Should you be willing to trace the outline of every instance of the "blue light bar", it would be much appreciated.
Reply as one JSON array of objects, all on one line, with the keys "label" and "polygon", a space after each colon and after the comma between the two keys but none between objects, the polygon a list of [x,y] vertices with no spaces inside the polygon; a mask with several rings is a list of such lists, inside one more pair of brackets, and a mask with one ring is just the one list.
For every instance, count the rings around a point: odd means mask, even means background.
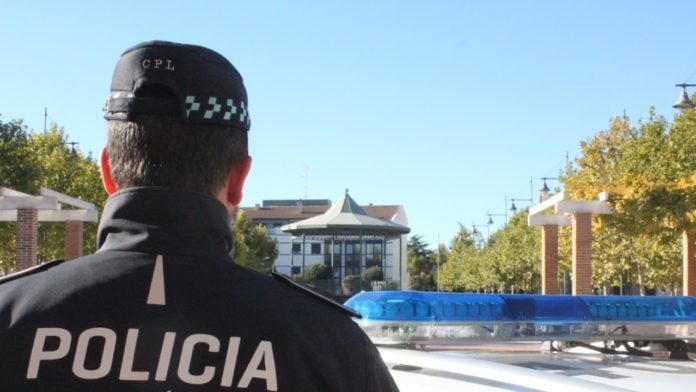
[{"label": "blue light bar", "polygon": [[507,317],[507,308],[504,300],[499,296],[488,296],[473,294],[425,293],[418,292],[363,292],[346,301],[346,305],[361,313],[364,318],[374,320],[442,321],[477,320],[499,320],[503,317]]},{"label": "blue light bar", "polygon": [[552,295],[509,295],[399,291],[362,292],[347,301],[346,305],[361,313],[364,318],[356,320],[374,341],[381,343],[404,343],[431,342],[435,340],[553,340],[654,340],[687,339],[696,337],[696,297],[636,296],[574,296]]}]

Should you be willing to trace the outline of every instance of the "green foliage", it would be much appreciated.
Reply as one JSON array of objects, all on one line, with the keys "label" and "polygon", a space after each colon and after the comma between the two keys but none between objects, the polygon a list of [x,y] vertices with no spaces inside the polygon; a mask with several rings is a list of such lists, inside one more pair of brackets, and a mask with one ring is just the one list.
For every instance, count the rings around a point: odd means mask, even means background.
[{"label": "green foliage", "polygon": [[21,120],[14,120],[8,123],[3,123],[0,119],[0,156],[2,160],[0,164],[0,184],[5,187],[33,194],[37,192],[40,186],[39,182],[41,178],[41,168],[37,161],[39,157],[40,153],[37,146],[33,143],[31,135],[23,124]]},{"label": "green foliage", "polygon": [[540,288],[540,234],[538,229],[528,226],[526,220],[526,210],[511,218],[507,225],[491,235],[486,242],[478,231],[470,231],[461,225],[459,231],[452,240],[445,264],[440,275],[440,286],[444,291],[499,292],[538,292]]},{"label": "green foliage", "polygon": [[235,243],[235,251],[234,262],[263,273],[268,273],[272,271],[274,262],[277,256],[276,240],[270,237],[266,228],[262,225],[252,226],[251,220],[247,217],[243,210],[239,209],[232,227]]},{"label": "green foliage", "polygon": [[495,275],[499,278],[498,283],[503,286],[503,292],[520,292],[533,293],[540,292],[541,285],[540,272],[541,260],[540,253],[541,245],[540,230],[527,224],[528,209],[526,209],[512,217],[504,228],[494,234],[495,238],[488,250],[491,263],[494,265]]},{"label": "green foliage", "polygon": [[411,236],[407,245],[407,270],[409,274],[409,288],[413,290],[432,291],[436,289],[435,277],[432,275],[436,266],[435,261],[432,256],[432,251],[428,249],[427,244],[423,242],[422,237],[418,235]]},{"label": "green foliage", "polygon": [[[42,186],[52,189],[78,199],[94,203],[101,212],[107,196],[103,188],[97,163],[90,155],[84,156],[79,150],[68,147],[67,137],[62,129],[54,125],[46,134],[32,134],[32,144],[37,146],[37,150],[44,152],[38,154],[37,162],[42,169]],[[64,249],[64,223],[41,223],[39,230],[39,260],[48,260],[61,257]],[[96,238],[97,222],[85,222],[84,227],[84,252],[88,254],[96,251]]]},{"label": "green foliage", "polygon": [[696,230],[696,111],[690,110],[676,116],[671,127],[664,118],[656,116],[651,108],[648,119],[633,127],[627,117],[613,118],[608,130],[600,132],[588,141],[581,144],[582,155],[563,177],[566,191],[575,200],[593,200],[601,190],[610,194],[609,203],[614,211],[613,215],[596,217],[593,229],[595,240],[593,251],[593,285],[606,289],[626,280],[640,284],[642,290],[646,287],[681,287],[681,259],[679,246],[682,232]]},{"label": "green foliage", "polygon": [[433,263],[435,263],[435,268],[434,273],[431,274],[434,279],[437,291],[441,291],[441,275],[442,271],[446,265],[449,255],[449,251],[446,245],[442,244],[438,244],[437,249],[433,252],[432,257]]},{"label": "green foliage", "polygon": [[364,270],[361,275],[362,282],[366,282],[379,281],[384,280],[384,275],[381,267],[377,266],[373,266]]},{"label": "green foliage", "polygon": [[[102,209],[106,196],[101,184],[99,169],[94,159],[90,156],[83,155],[79,149],[73,149],[68,146],[67,139],[63,129],[54,124],[46,133],[33,133],[27,130],[21,121],[15,120],[8,123],[0,123],[0,186],[9,188],[32,195],[38,195],[42,186],[81,200],[94,203],[99,213]],[[39,232],[38,257],[39,262],[63,257],[65,228],[63,223],[40,223]],[[5,273],[13,270],[15,256],[15,222],[0,222],[0,272]],[[96,223],[84,223],[84,253],[94,253],[96,246]]]},{"label": "green foliage", "polygon": [[[609,293],[611,289],[627,282],[638,284],[642,293],[648,287],[672,290],[681,286],[681,236],[686,230],[696,239],[696,110],[689,110],[676,116],[672,125],[651,110],[647,119],[634,126],[627,117],[615,117],[607,129],[580,143],[582,155],[560,175],[568,198],[574,200],[596,200],[599,192],[608,192],[610,205],[615,214],[596,216],[593,223],[593,286]],[[468,230],[462,226],[453,239],[439,278],[441,289],[448,291],[511,291],[538,292],[540,288],[541,245],[540,230],[526,224],[526,212],[512,217],[508,224],[484,240],[478,232]],[[559,231],[559,276],[567,276],[571,268],[571,228],[562,226]],[[423,252],[417,253],[409,247],[409,265],[412,276],[428,265]]]},{"label": "green foliage", "polygon": [[325,280],[332,279],[332,271],[331,267],[321,263],[319,264],[313,264],[306,267],[304,273],[304,280]]},{"label": "green foliage", "polygon": [[446,291],[470,291],[475,290],[478,286],[476,274],[480,271],[477,265],[479,260],[478,256],[479,250],[476,246],[476,234],[467,230],[464,226],[460,224],[459,231],[452,240],[446,263],[442,268],[439,276],[441,288]]}]

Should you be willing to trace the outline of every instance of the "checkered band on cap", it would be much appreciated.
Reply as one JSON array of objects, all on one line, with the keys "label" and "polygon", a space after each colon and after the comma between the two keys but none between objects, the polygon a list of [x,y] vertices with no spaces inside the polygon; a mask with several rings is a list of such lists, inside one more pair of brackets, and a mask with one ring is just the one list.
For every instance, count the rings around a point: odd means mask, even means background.
[{"label": "checkered band on cap", "polygon": [[110,120],[134,120],[139,115],[169,115],[178,116],[186,122],[193,123],[221,125],[248,130],[250,126],[247,95],[241,75],[228,60],[215,51],[199,46],[160,41],[150,41],[135,46],[125,51],[116,65],[111,86],[111,92],[105,107],[105,119]]}]

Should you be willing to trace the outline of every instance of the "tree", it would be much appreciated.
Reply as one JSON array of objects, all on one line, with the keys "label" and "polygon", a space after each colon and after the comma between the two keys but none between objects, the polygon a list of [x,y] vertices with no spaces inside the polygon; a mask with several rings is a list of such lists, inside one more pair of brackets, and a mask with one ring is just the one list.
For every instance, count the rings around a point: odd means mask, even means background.
[{"label": "tree", "polygon": [[304,279],[309,281],[316,280],[329,280],[333,278],[333,273],[331,267],[325,264],[317,263],[318,264],[313,264],[306,267],[304,273]]},{"label": "tree", "polygon": [[38,190],[39,186],[38,182],[41,176],[41,169],[37,162],[38,155],[35,150],[36,146],[32,144],[31,135],[21,120],[14,120],[4,124],[0,118],[0,156],[2,159],[0,162],[0,182],[3,187],[7,187],[18,190],[34,191]]},{"label": "tree", "polygon": [[587,142],[581,143],[582,155],[577,161],[577,167],[570,169],[564,177],[566,191],[574,199],[594,199],[599,191],[607,191],[614,214],[595,218],[594,233],[598,246],[593,248],[594,284],[600,286],[614,285],[626,276],[641,284],[641,292],[645,286],[680,286],[679,255],[677,251],[681,232],[696,229],[696,136],[696,113],[689,111],[676,117],[675,123],[671,126],[651,108],[648,120],[640,122],[637,127],[632,126],[628,117],[617,117],[613,119],[608,130],[600,132]]},{"label": "tree", "polygon": [[[69,147],[64,130],[54,124],[48,132],[39,134],[32,134],[31,142],[38,154],[36,160],[41,170],[41,185],[78,199],[93,203],[100,212],[105,202],[107,195],[102,185],[99,169],[95,159],[90,155],[84,156],[80,150],[74,147]],[[62,257],[64,249],[65,226],[61,221],[53,223],[41,223],[39,230],[39,260],[48,260]],[[97,222],[85,222],[83,230],[84,238],[84,253],[92,253],[96,251],[96,240]],[[38,189],[32,189],[31,194],[38,193]]]},{"label": "tree", "polygon": [[[32,195],[37,195],[42,186],[94,204],[100,213],[107,195],[102,188],[98,166],[90,155],[85,156],[78,148],[69,148],[64,130],[55,124],[47,132],[35,133],[28,131],[20,120],[14,120],[8,123],[0,123],[0,186],[9,188]],[[64,224],[58,223],[41,223],[39,229],[38,259],[40,262],[63,257],[65,232]],[[0,272],[5,273],[14,270],[15,248],[15,222],[2,222],[0,226]],[[84,228],[84,253],[92,253],[96,247],[96,223],[85,223]]]},{"label": "tree", "polygon": [[[32,152],[29,135],[24,125],[19,120],[3,123],[0,118],[0,173],[0,186],[15,189],[28,189],[34,178],[38,177],[38,167],[34,162],[35,156]],[[3,274],[13,269],[15,256],[15,222],[2,222],[0,226],[0,273]]]},{"label": "tree", "polygon": [[432,253],[428,248],[427,244],[423,242],[422,237],[418,235],[414,235],[410,237],[407,246],[407,270],[409,274],[409,288],[413,290],[432,291],[436,289],[435,281],[432,273],[434,268],[434,262],[431,257]]},{"label": "tree", "polygon": [[238,209],[232,228],[235,242],[235,251],[234,262],[263,273],[270,273],[273,269],[273,265],[278,255],[277,249],[276,245],[277,241],[269,236],[267,229],[262,225],[253,226],[251,222],[242,209]]},{"label": "tree", "polygon": [[540,276],[541,259],[539,251],[541,247],[540,231],[536,228],[527,225],[527,208],[511,218],[505,227],[494,234],[494,240],[489,248],[490,256],[495,267],[496,275],[500,279],[499,283],[504,286],[504,291],[523,291],[528,293],[539,292],[541,283]]},{"label": "tree", "polygon": [[366,269],[362,272],[361,276],[361,280],[364,282],[380,281],[384,280],[384,275],[381,267],[377,266],[373,266]]},{"label": "tree", "polygon": [[446,264],[449,257],[449,251],[446,245],[442,244],[438,244],[437,248],[432,254],[433,263],[435,264],[435,269],[433,274],[436,286],[437,291],[442,290],[441,283],[441,273]]},{"label": "tree", "polygon": [[459,230],[455,236],[451,241],[450,248],[445,265],[441,268],[440,277],[440,287],[446,291],[476,291],[484,286],[486,282],[483,276],[487,273],[482,268],[481,250],[477,247],[477,243],[480,243],[480,237],[476,232],[467,230],[461,223]]},{"label": "tree", "polygon": [[[608,129],[581,143],[582,155],[560,175],[567,194],[571,200],[594,200],[600,192],[609,192],[609,202],[615,213],[595,217],[593,224],[593,285],[607,292],[627,281],[638,283],[642,294],[646,287],[672,289],[681,285],[681,259],[679,250],[682,232],[689,230],[696,239],[696,109],[677,115],[671,126],[651,109],[647,120],[634,127],[626,116],[613,118]],[[440,280],[443,289],[451,291],[509,290],[513,287],[526,292],[537,292],[540,287],[540,231],[527,226],[524,214],[518,214],[503,228],[491,234],[485,242],[462,226],[452,241],[446,265],[441,271]],[[559,229],[559,271],[566,276],[571,264],[570,228]]]},{"label": "tree", "polygon": [[301,279],[306,285],[320,291],[324,292],[324,294],[331,296],[335,294],[335,283],[333,277],[333,272],[331,267],[323,263],[315,263],[307,266],[304,270]]}]

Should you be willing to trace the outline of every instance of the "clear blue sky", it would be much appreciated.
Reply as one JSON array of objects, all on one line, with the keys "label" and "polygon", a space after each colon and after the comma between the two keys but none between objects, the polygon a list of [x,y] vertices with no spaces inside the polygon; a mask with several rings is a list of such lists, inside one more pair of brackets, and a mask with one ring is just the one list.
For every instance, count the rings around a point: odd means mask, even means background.
[{"label": "clear blue sky", "polygon": [[[244,76],[249,93],[252,124],[250,140],[254,163],[242,204],[248,206],[275,198],[326,198],[336,201],[346,190],[361,204],[403,204],[413,233],[422,235],[429,244],[449,243],[461,224],[485,224],[488,213],[503,214],[506,198],[530,199],[530,182],[536,200],[543,176],[555,178],[565,162],[578,156],[580,142],[607,128],[611,117],[626,114],[634,120],[647,117],[651,105],[671,122],[679,91],[673,84],[696,79],[693,20],[696,10],[694,0],[638,1],[406,1],[129,1],[107,2],[22,0],[4,2],[0,10],[0,112],[3,122],[21,118],[30,129],[43,131],[45,106],[49,123],[58,123],[83,152],[98,154],[105,142],[105,121],[100,110],[107,95],[114,65],[124,49],[146,40],[158,39],[206,45],[228,57]],[[494,231],[503,219],[495,216]]]}]

